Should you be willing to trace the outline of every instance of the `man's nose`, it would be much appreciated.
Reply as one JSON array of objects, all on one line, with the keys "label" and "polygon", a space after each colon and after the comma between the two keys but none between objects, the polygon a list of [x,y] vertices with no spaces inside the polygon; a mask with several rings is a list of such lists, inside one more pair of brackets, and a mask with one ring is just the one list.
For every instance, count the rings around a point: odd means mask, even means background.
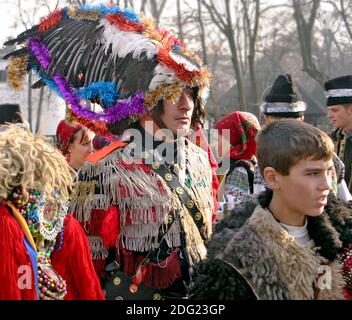
[{"label": "man's nose", "polygon": [[179,105],[180,109],[188,110],[192,109],[193,103],[193,98],[189,95],[183,92],[180,98],[180,103]]},{"label": "man's nose", "polygon": [[90,142],[88,151],[91,153],[94,151],[94,147],[92,143],[91,144]]}]

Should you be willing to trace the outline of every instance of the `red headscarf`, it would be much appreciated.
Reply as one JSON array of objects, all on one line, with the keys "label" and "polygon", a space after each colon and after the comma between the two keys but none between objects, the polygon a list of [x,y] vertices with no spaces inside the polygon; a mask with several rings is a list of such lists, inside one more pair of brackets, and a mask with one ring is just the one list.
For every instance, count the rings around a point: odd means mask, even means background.
[{"label": "red headscarf", "polygon": [[219,131],[221,135],[225,129],[230,130],[230,144],[231,144],[229,157],[235,160],[241,159],[249,160],[255,155],[256,151],[256,143],[255,138],[257,133],[260,129],[260,125],[257,119],[253,114],[245,112],[236,112],[229,113],[229,114],[222,118],[217,122],[215,126]]},{"label": "red headscarf", "polygon": [[58,125],[56,132],[56,140],[57,138],[56,145],[57,147],[61,152],[64,156],[66,156],[68,152],[68,147],[71,142],[72,144],[72,136],[80,130],[83,126],[79,124],[74,124],[74,125],[69,123],[64,119],[63,118]]}]

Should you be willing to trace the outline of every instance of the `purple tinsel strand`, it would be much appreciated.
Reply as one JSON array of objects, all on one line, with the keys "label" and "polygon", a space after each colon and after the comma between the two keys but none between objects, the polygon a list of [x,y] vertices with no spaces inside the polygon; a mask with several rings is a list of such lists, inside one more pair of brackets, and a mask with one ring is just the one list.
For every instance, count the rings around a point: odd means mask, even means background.
[{"label": "purple tinsel strand", "polygon": [[115,123],[132,115],[143,115],[147,113],[147,109],[144,105],[144,92],[139,92],[130,99],[131,100],[126,100],[117,102],[114,106],[105,110],[105,116],[106,122],[110,123]]},{"label": "purple tinsel strand", "polygon": [[80,101],[78,97],[74,95],[66,79],[60,75],[56,74],[53,78],[59,90],[63,96],[66,102],[70,104],[71,106],[71,108],[75,107],[82,108],[78,105]]},{"label": "purple tinsel strand", "polygon": [[[147,113],[147,109],[144,105],[144,93],[139,92],[130,99],[128,100],[119,101],[112,107],[107,109],[102,113],[96,113],[82,107],[80,103],[80,98],[74,94],[69,84],[65,78],[58,74],[53,77],[59,91],[62,95],[67,103],[71,106],[72,111],[77,115],[93,121],[102,121],[110,124],[115,123],[133,115],[143,115]],[[29,40],[28,47],[34,54],[42,67],[45,69],[50,65],[51,61],[49,50],[40,40],[33,37]]]},{"label": "purple tinsel strand", "polygon": [[39,62],[44,69],[47,69],[51,62],[51,58],[49,53],[49,49],[39,40],[33,37],[29,40],[29,41],[28,45],[29,49],[33,52]]},{"label": "purple tinsel strand", "polygon": [[55,75],[53,78],[65,100],[71,107],[74,114],[85,118],[94,121],[102,121],[110,124],[115,123],[132,115],[141,115],[146,114],[147,110],[143,103],[144,99],[144,93],[140,92],[138,93],[129,100],[120,101],[116,103],[112,108],[107,109],[102,113],[96,113],[84,108],[80,105],[80,101],[78,97],[74,95],[66,79],[59,75]]}]

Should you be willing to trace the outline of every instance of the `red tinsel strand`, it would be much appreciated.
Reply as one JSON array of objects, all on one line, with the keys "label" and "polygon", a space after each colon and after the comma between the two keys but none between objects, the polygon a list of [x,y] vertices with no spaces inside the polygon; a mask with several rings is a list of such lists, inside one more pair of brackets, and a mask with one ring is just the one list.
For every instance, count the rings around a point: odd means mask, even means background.
[{"label": "red tinsel strand", "polygon": [[128,32],[141,32],[144,30],[144,26],[140,23],[136,23],[127,19],[120,13],[116,14],[108,14],[107,13],[106,18],[112,25],[116,25],[119,29]]},{"label": "red tinsel strand", "polygon": [[194,80],[195,77],[199,77],[201,72],[197,71],[187,71],[184,66],[179,64],[173,60],[169,54],[169,51],[164,48],[159,48],[157,56],[158,56],[158,60],[160,63],[173,70],[178,77],[178,78],[187,83],[192,84]]},{"label": "red tinsel strand", "polygon": [[88,128],[94,132],[98,135],[102,136],[111,142],[114,141],[114,136],[108,129],[106,125],[106,123],[99,121],[94,121],[96,122],[90,121],[90,120],[76,114],[71,110],[72,114],[72,120],[79,122],[82,125]]},{"label": "red tinsel strand", "polygon": [[56,25],[56,24],[62,20],[63,10],[64,9],[57,9],[51,13],[46,17],[41,19],[41,22],[38,28],[39,32],[43,32],[51,28]]},{"label": "red tinsel strand", "polygon": [[182,52],[184,48],[179,39],[178,39],[167,30],[160,28],[156,28],[155,31],[158,34],[162,37],[162,43],[164,48],[169,51],[175,46],[179,46]]}]

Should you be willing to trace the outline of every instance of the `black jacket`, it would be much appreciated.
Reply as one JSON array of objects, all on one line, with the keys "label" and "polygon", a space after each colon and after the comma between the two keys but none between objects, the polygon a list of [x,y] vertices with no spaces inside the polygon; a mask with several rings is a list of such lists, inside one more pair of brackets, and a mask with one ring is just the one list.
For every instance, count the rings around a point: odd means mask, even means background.
[{"label": "black jacket", "polygon": [[[352,139],[352,131],[351,131],[347,134],[346,138],[343,158],[341,159],[343,162],[345,166],[345,180],[349,190],[352,194]],[[339,156],[340,149],[341,145],[341,142],[343,138],[342,129],[336,129],[338,130],[332,132],[330,135],[334,142],[335,146],[335,150],[338,156]]]}]

